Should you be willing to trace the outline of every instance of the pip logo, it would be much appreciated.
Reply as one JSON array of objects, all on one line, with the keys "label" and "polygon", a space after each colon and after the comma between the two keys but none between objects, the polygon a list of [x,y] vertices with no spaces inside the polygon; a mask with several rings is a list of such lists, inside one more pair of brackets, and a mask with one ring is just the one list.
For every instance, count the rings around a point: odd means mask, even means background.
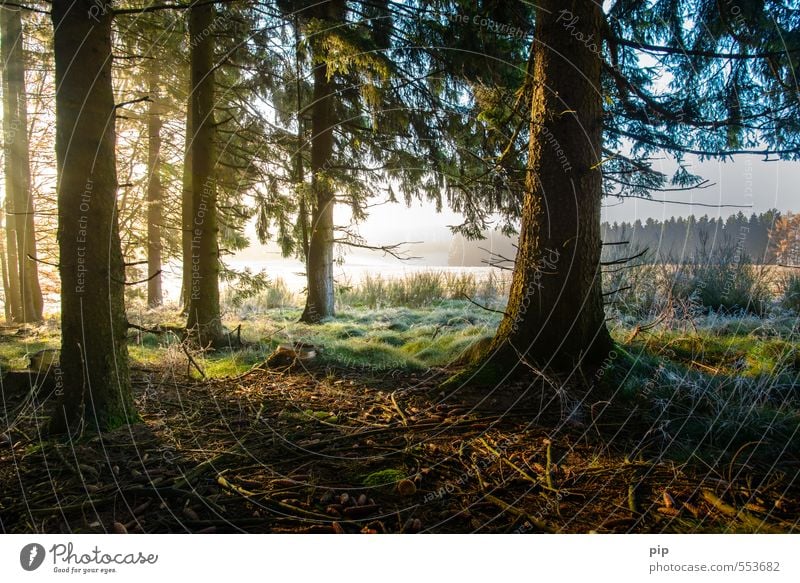
[{"label": "pip logo", "polygon": [[30,543],[23,547],[20,553],[20,563],[23,569],[27,571],[33,571],[41,566],[45,558],[45,550],[42,545],[35,543]]}]

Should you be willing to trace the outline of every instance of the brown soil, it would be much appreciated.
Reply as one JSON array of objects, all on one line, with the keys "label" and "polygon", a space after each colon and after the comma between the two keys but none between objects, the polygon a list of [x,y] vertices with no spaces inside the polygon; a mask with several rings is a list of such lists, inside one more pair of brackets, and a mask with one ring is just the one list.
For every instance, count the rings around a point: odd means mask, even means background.
[{"label": "brown soil", "polygon": [[[377,378],[358,372],[256,369],[237,378],[202,382],[188,381],[167,370],[138,370],[135,399],[143,422],[104,434],[47,441],[37,433],[45,418],[41,404],[25,407],[0,451],[0,531],[19,533],[46,532],[313,532],[317,533],[478,532],[790,532],[800,530],[797,460],[787,458],[783,465],[753,463],[753,456],[733,456],[727,465],[714,469],[700,461],[680,465],[653,447],[652,431],[636,425],[636,416],[603,403],[586,404],[581,415],[573,414],[565,396],[545,385],[517,385],[489,393],[462,390],[446,396],[438,390],[444,371],[424,378],[408,375]],[[9,411],[21,405],[23,394],[6,402]]]}]

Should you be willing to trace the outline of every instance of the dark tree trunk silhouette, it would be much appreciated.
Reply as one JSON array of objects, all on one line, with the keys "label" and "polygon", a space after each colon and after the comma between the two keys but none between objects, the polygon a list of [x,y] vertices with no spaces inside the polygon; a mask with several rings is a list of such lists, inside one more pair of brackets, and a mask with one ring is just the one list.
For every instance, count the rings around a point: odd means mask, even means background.
[{"label": "dark tree trunk silhouette", "polygon": [[219,274],[220,270],[217,219],[217,193],[215,175],[214,120],[214,87],[213,34],[209,34],[213,25],[214,9],[211,4],[193,6],[189,12],[189,31],[191,51],[191,109],[193,136],[191,143],[192,234],[191,243],[191,271],[187,328],[193,333],[200,344],[219,346],[226,342],[220,318],[219,291]]},{"label": "dark tree trunk silhouette", "polygon": [[181,238],[182,246],[182,276],[181,303],[184,313],[188,314],[192,281],[192,260],[193,211],[192,194],[192,160],[191,153],[194,134],[192,127],[192,111],[191,106],[192,96],[190,87],[190,95],[187,102],[185,129],[185,147],[184,151],[181,200],[182,208],[181,214],[182,226]]},{"label": "dark tree trunk silhouette", "polygon": [[[12,322],[11,307],[9,300],[10,288],[10,284],[8,276],[7,258],[6,255],[5,243],[2,237],[0,237],[0,274],[2,277],[3,293],[4,315],[6,323]],[[2,206],[0,206],[0,225],[3,222],[4,214]]]},{"label": "dark tree trunk silhouette", "polygon": [[299,19],[296,13],[294,18],[295,44],[295,80],[297,127],[297,148],[295,154],[295,180],[299,197],[298,218],[300,229],[302,256],[307,269],[307,261],[309,252],[308,211],[304,186],[305,182],[305,173],[303,157],[303,153],[305,146],[305,130],[301,78],[301,63],[302,59],[299,35]]},{"label": "dark tree trunk silhouette", "polygon": [[[496,362],[517,363],[523,358],[538,365],[566,371],[577,364],[601,361],[612,345],[606,328],[600,277],[601,141],[602,129],[601,56],[568,33],[557,20],[562,4],[557,0],[544,0],[538,4],[533,52],[533,90],[531,108],[529,171],[523,208],[519,245],[506,312],[491,347]],[[602,17],[600,5],[590,0],[570,2],[570,8],[585,38],[600,39]]]},{"label": "dark tree trunk silhouette", "polygon": [[43,302],[41,289],[39,284],[34,219],[34,207],[31,192],[31,185],[23,40],[21,9],[4,7],[0,11],[0,27],[2,31],[3,87],[5,172],[6,180],[6,218],[9,238],[14,238],[14,245],[8,240],[9,260],[9,283],[12,293],[12,314],[15,320],[21,322],[36,322],[42,320]]},{"label": "dark tree trunk silhouette", "polygon": [[[311,187],[313,198],[311,217],[311,231],[306,264],[307,278],[307,295],[305,308],[301,317],[302,322],[315,323],[335,315],[335,303],[333,269],[334,233],[333,211],[335,203],[335,197],[328,172],[334,149],[334,86],[329,76],[329,68],[326,61],[327,55],[316,55],[313,73],[314,84],[311,111]],[[319,18],[334,22],[342,19],[345,7],[341,0],[322,2],[317,8]]]},{"label": "dark tree trunk silhouette", "polygon": [[161,104],[158,94],[158,75],[155,68],[151,66],[149,85],[150,100],[148,115],[148,175],[147,198],[147,235],[148,287],[147,294],[149,307],[156,307],[162,304],[162,248],[161,233],[163,194],[160,176],[161,164]]},{"label": "dark tree trunk silhouette", "polygon": [[111,13],[98,14],[94,0],[55,0],[52,5],[54,37],[56,96],[56,133],[59,264],[61,283],[61,328],[62,338],[60,362],[64,392],[51,424],[53,431],[77,430],[85,425],[105,430],[136,418],[133,408],[126,341],[127,325],[124,303],[124,266],[120,246],[116,202],[117,180],[115,158],[115,114],[111,70]]}]

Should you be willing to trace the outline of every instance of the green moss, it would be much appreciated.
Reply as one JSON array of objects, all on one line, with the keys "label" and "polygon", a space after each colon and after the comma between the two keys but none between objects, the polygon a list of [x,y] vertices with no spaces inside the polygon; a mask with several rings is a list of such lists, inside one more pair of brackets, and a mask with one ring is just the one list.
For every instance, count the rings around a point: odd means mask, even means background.
[{"label": "green moss", "polygon": [[131,360],[135,363],[141,365],[155,365],[163,361],[164,355],[164,347],[149,347],[137,345],[128,345],[128,352]]},{"label": "green moss", "polygon": [[132,407],[128,407],[127,415],[123,412],[121,410],[114,413],[111,413],[99,419],[99,429],[103,432],[109,432],[124,426],[137,424],[143,421],[139,413]]},{"label": "green moss", "polygon": [[362,478],[362,483],[368,487],[377,487],[392,486],[401,480],[406,478],[406,474],[403,470],[389,468],[381,470],[368,474]]},{"label": "green moss", "polygon": [[302,411],[283,409],[278,414],[278,419],[283,421],[287,421],[295,423],[300,422],[305,422],[309,421],[309,416]]},{"label": "green moss", "polygon": [[454,364],[471,365],[477,364],[486,354],[490,347],[493,340],[493,335],[486,334],[476,338],[469,338],[467,344],[463,348]]},{"label": "green moss", "polygon": [[260,347],[253,347],[245,350],[235,351],[222,351],[208,355],[201,364],[206,374],[209,378],[216,378],[232,376],[236,376],[248,371],[255,365],[265,361],[268,355],[268,351]]},{"label": "green moss", "polygon": [[456,390],[465,385],[481,388],[488,388],[496,386],[506,375],[507,371],[494,362],[490,361],[472,365],[463,370],[456,373],[440,384],[439,388],[445,392]]},{"label": "green moss", "polygon": [[311,409],[307,409],[302,412],[308,418],[313,419],[324,422],[329,423],[338,423],[338,416],[332,412],[324,411],[315,411]]},{"label": "green moss", "polygon": [[42,335],[37,335],[32,338],[22,337],[18,339],[13,337],[5,336],[0,343],[0,369],[7,370],[23,370],[28,368],[29,363],[27,355],[46,349],[56,349],[60,348],[60,340],[57,336],[48,334]]}]

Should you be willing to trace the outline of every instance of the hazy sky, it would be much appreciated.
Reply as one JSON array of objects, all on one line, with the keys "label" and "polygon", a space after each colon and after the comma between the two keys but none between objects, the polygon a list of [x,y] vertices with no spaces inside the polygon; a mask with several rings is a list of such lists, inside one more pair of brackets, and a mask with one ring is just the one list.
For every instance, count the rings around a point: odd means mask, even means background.
[{"label": "hazy sky", "polygon": [[[739,207],[715,208],[689,204],[673,204],[651,201],[606,199],[603,211],[603,221],[632,221],[638,218],[644,221],[649,217],[664,219],[673,216],[704,215],[725,217],[740,210],[746,214],[776,208],[784,212],[789,210],[800,211],[800,162],[764,162],[761,156],[741,156],[730,162],[695,162],[693,170],[714,185],[706,189],[667,193],[655,193],[653,198],[712,205],[743,205]],[[389,244],[405,241],[449,241],[452,235],[447,226],[461,223],[460,216],[448,209],[436,214],[433,204],[415,202],[409,209],[402,204],[387,204],[371,207],[369,219],[359,226],[359,231],[371,245]],[[301,289],[305,282],[298,274],[303,270],[300,261],[282,261],[277,247],[258,245],[252,225],[247,229],[251,237],[251,247],[237,254],[234,260],[258,270],[266,266],[272,277],[281,277],[294,289]],[[347,268],[336,266],[337,277],[356,277],[353,265],[364,267],[364,252],[352,249],[348,253]],[[371,254],[373,260],[384,263],[365,266],[370,273],[376,270],[386,273],[389,265],[402,266],[403,262],[377,254]],[[346,205],[338,205],[335,210],[336,225],[346,224],[350,218]],[[662,170],[671,175],[675,166],[665,162]],[[425,256],[425,262],[443,262],[445,258]],[[414,254],[414,246],[406,248]]]},{"label": "hazy sky", "polygon": [[[710,161],[693,163],[691,170],[714,184],[710,188],[681,192],[653,193],[653,201],[629,200],[606,199],[603,214],[604,220],[617,221],[652,218],[668,218],[672,216],[704,215],[725,217],[740,211],[746,214],[763,212],[772,208],[783,211],[800,210],[800,162],[764,161],[763,156],[737,156],[731,162]],[[741,205],[741,208],[727,207],[715,208],[701,206],[697,204],[672,204],[660,202],[665,200],[712,205]],[[665,164],[665,171],[670,172],[674,166]]]},{"label": "hazy sky", "polygon": [[[603,211],[603,221],[632,221],[638,218],[643,221],[649,217],[660,219],[693,214],[725,217],[741,210],[746,214],[762,212],[774,208],[784,211],[800,209],[800,162],[764,161],[762,156],[738,156],[731,162],[707,161],[702,163],[694,161],[691,169],[714,185],[708,188],[677,192],[653,193],[653,201],[606,198]],[[449,238],[448,225],[461,223],[460,216],[448,210],[437,215],[432,204],[415,203],[410,209],[400,205],[374,206],[367,221],[361,225],[361,233],[371,242],[389,243],[404,240],[420,240],[433,241]],[[661,170],[670,175],[674,169],[674,164],[664,161]],[[696,203],[711,205],[743,205],[740,207],[704,207]],[[345,218],[347,213],[337,208],[337,222]],[[696,204],[674,204],[659,202],[666,200]]]}]

